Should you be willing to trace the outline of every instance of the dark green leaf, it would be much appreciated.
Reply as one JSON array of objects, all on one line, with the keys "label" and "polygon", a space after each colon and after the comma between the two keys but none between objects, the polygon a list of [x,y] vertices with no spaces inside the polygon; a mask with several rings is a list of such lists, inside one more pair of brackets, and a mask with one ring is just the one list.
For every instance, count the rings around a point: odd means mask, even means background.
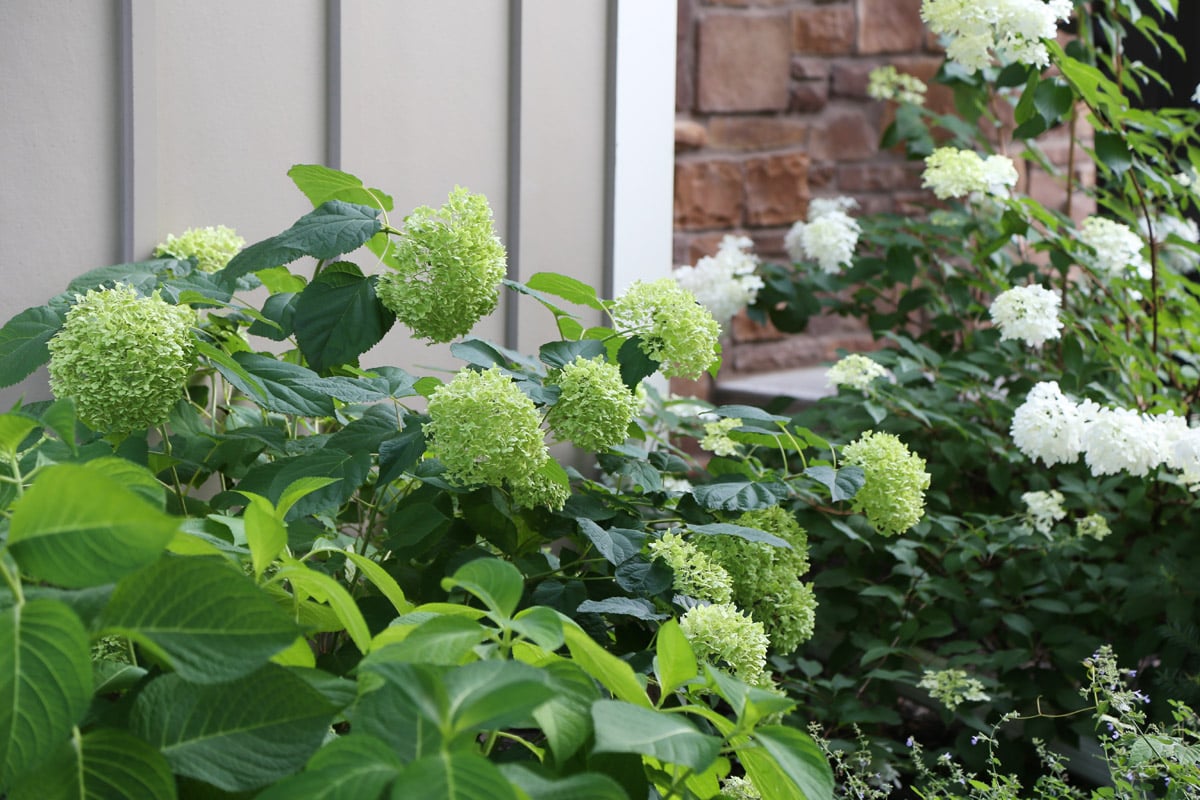
[{"label": "dark green leaf", "polygon": [[623,382],[631,391],[635,391],[642,380],[656,372],[660,366],[659,362],[647,355],[642,349],[640,337],[634,336],[622,343],[617,354],[617,360]]},{"label": "dark green leaf", "polygon": [[579,357],[589,360],[606,357],[607,350],[603,343],[596,340],[586,339],[585,340],[557,341],[546,343],[539,348],[539,356],[542,362],[552,368],[560,368],[575,361]]},{"label": "dark green leaf", "polygon": [[759,727],[754,734],[754,738],[773,758],[782,770],[801,791],[805,800],[832,800],[834,793],[834,781],[832,772],[818,745],[807,735],[798,729],[776,725]]},{"label": "dark green leaf", "polygon": [[403,767],[403,763],[385,743],[375,737],[359,733],[354,733],[334,739],[318,751],[309,762],[305,772],[290,777],[257,795],[257,800],[358,800],[377,800]]},{"label": "dark green leaf", "polygon": [[692,494],[703,508],[736,511],[745,511],[762,509],[776,505],[788,496],[787,485],[774,481],[757,482],[739,475],[726,475],[718,478],[711,483],[693,488]]},{"label": "dark green leaf", "polygon": [[1097,159],[1115,173],[1122,174],[1132,166],[1132,156],[1125,142],[1119,134],[1099,131],[1095,135],[1095,151]]},{"label": "dark green leaf", "polygon": [[358,248],[382,229],[378,209],[331,199],[301,218],[285,232],[241,250],[216,276],[224,285],[231,285],[237,278],[261,269],[285,265],[306,255],[323,260],[332,259]]},{"label": "dark green leaf", "polygon": [[314,370],[323,371],[337,365],[352,362],[380,341],[394,323],[395,315],[381,304],[375,293],[376,277],[365,277],[356,265],[346,262],[336,262],[325,269],[302,291],[296,304],[295,332],[300,349]]},{"label": "dark green leaf", "polygon": [[303,497],[290,510],[286,517],[290,520],[338,507],[348,500],[366,480],[371,466],[370,454],[365,452],[348,453],[338,449],[328,449],[264,464],[250,470],[238,485],[238,490],[261,495],[277,505],[287,487],[299,479],[311,477],[331,478],[335,481]]},{"label": "dark green leaf", "polygon": [[627,616],[648,621],[655,621],[667,619],[668,615],[655,612],[654,605],[644,598],[612,597],[602,600],[587,600],[580,604],[576,609],[578,613],[586,613],[607,614]]},{"label": "dark green leaf", "polygon": [[13,605],[0,612],[0,779],[0,792],[27,768],[52,754],[67,737],[86,711],[92,692],[92,675],[88,637],[79,619],[69,607],[54,600],[31,600],[21,605]]},{"label": "dark green leaf", "polygon": [[469,562],[458,569],[452,576],[442,580],[443,589],[462,588],[483,602],[494,619],[510,619],[516,610],[524,589],[523,577],[518,569],[510,563],[496,558],[480,558]]},{"label": "dark green leaf", "polygon": [[186,683],[179,675],[167,675],[154,680],[141,691],[134,702],[130,722],[132,732],[158,749],[166,758],[176,773],[201,780],[228,791],[239,791],[261,787],[296,772],[323,741],[337,709],[310,685],[282,666],[270,665],[235,682],[199,686]]},{"label": "dark green leaf", "polygon": [[50,356],[47,343],[60,329],[65,319],[65,311],[47,306],[40,306],[24,310],[8,321],[0,330],[0,386],[11,386],[32,374],[35,369],[48,361]]},{"label": "dark green leaf", "polygon": [[448,753],[444,752],[419,759],[406,766],[394,784],[391,796],[392,800],[517,800],[517,794],[496,766],[486,759],[471,752]]},{"label": "dark green leaf", "polygon": [[178,529],[179,521],[158,510],[136,493],[98,471],[77,464],[58,464],[46,469],[14,507],[8,541],[12,553],[25,572],[54,584],[69,588],[80,588],[110,583],[156,560]]},{"label": "dark green leaf", "polygon": [[620,564],[614,572],[614,580],[624,591],[645,596],[652,596],[664,591],[672,585],[673,573],[669,566],[660,560],[648,561],[638,554]]},{"label": "dark green leaf", "polygon": [[604,529],[588,518],[577,518],[580,531],[589,539],[604,558],[614,565],[618,565],[640,552],[647,535],[638,531],[619,529]]},{"label": "dark green leaf", "polygon": [[837,470],[827,466],[814,466],[805,470],[804,474],[826,486],[830,491],[833,502],[839,502],[853,498],[865,483],[865,474],[862,468],[857,466],[848,466]]},{"label": "dark green leaf", "polygon": [[141,800],[174,800],[177,796],[175,779],[164,757],[143,741],[123,731],[108,729],[97,729],[84,734],[77,744],[66,740],[52,757],[24,776],[8,795],[10,800],[102,800],[122,798],[137,798]]},{"label": "dark green leaf", "polygon": [[267,298],[263,306],[261,313],[264,318],[276,323],[277,327],[260,320],[255,320],[248,329],[248,333],[277,341],[284,341],[294,333],[294,323],[299,294],[291,292],[273,294]]},{"label": "dark green leaf", "polygon": [[575,664],[596,680],[616,697],[628,703],[650,708],[651,704],[646,692],[630,665],[606,650],[589,636],[583,629],[573,624],[564,625],[564,636],[567,647]]},{"label": "dark green leaf", "polygon": [[379,445],[380,466],[379,485],[385,485],[399,478],[405,472],[417,464],[426,450],[427,441],[417,417],[406,417],[405,427],[398,433]]},{"label": "dark green leaf", "polygon": [[242,571],[222,560],[193,557],[164,557],[151,566],[121,580],[99,622],[101,628],[130,636],[159,656],[182,677],[192,683],[214,683],[232,680],[253,672],[294,641],[301,632],[283,608],[261,591]]},{"label": "dark green leaf", "polygon": [[777,547],[791,549],[792,545],[785,540],[762,530],[729,523],[710,523],[712,524],[689,525],[687,530],[705,535],[728,535],[744,539],[748,541],[765,543]]},{"label": "dark green leaf", "polygon": [[532,800],[628,800],[628,796],[623,788],[611,778],[606,775],[598,773],[582,773],[559,779],[553,779],[542,776],[531,769],[518,764],[501,764],[500,769],[505,778],[520,788]]}]

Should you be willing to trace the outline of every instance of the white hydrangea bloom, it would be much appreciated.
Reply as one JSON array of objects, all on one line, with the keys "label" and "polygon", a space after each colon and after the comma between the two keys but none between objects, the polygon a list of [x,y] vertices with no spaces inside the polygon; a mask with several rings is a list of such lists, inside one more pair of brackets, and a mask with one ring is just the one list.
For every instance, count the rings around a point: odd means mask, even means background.
[{"label": "white hydrangea bloom", "polygon": [[684,266],[675,270],[674,277],[679,284],[693,294],[698,302],[710,311],[723,330],[727,330],[732,317],[742,309],[753,303],[764,283],[756,273],[759,259],[748,250],[754,245],[750,238],[727,235],[721,241],[716,255],[701,258],[695,266]]},{"label": "white hydrangea bloom", "polygon": [[1057,490],[1047,491],[1027,492],[1021,495],[1021,499],[1027,506],[1029,518],[1035,529],[1040,533],[1046,536],[1050,535],[1055,523],[1065,518],[1068,514],[1063,506],[1064,496]]},{"label": "white hydrangea bloom", "polygon": [[1191,491],[1200,491],[1200,428],[1186,428],[1181,434],[1170,443],[1170,447],[1167,453],[1167,466],[1180,472],[1181,480],[1188,485]]},{"label": "white hydrangea bloom", "polygon": [[1005,156],[993,155],[984,160],[972,150],[962,150],[952,147],[940,147],[925,159],[926,168],[923,174],[922,187],[931,189],[939,199],[960,198],[974,194],[1007,197],[1009,188],[1016,185],[1018,174],[1012,161]]},{"label": "white hydrangea bloom", "polygon": [[1076,462],[1082,450],[1082,433],[1086,421],[1094,412],[1095,404],[1086,401],[1081,406],[1062,393],[1056,381],[1039,382],[1031,389],[1024,402],[1015,411],[1010,430],[1014,442],[1024,455],[1034,460],[1041,459],[1047,466]]},{"label": "white hydrangea bloom", "polygon": [[841,359],[830,368],[826,373],[827,384],[832,387],[844,386],[867,393],[874,380],[881,377],[885,377],[888,373],[884,367],[863,354],[851,354]]},{"label": "white hydrangea bloom", "polygon": [[869,97],[878,100],[889,100],[923,106],[928,85],[914,75],[899,72],[894,65],[886,65],[874,69],[869,73],[867,93]]},{"label": "white hydrangea bloom", "polygon": [[1098,476],[1126,472],[1141,478],[1165,461],[1161,425],[1149,416],[1125,408],[1101,408],[1084,427],[1081,440],[1085,460],[1092,474]]},{"label": "white hydrangea bloom", "polygon": [[1049,54],[1042,40],[1056,37],[1058,21],[1069,19],[1072,12],[1072,0],[923,0],[921,16],[936,34],[951,37],[946,56],[973,72],[992,64],[993,53],[1008,61],[1014,61],[1042,68],[1049,64]]},{"label": "white hydrangea bloom", "polygon": [[1095,250],[1095,267],[1102,277],[1110,277],[1133,271],[1145,278],[1149,277],[1149,265],[1141,254],[1143,243],[1142,239],[1127,226],[1121,223],[1101,217],[1089,216],[1081,224],[1078,235],[1079,241]]},{"label": "white hydrangea bloom", "polygon": [[1057,318],[1062,300],[1058,294],[1039,285],[1029,285],[1010,289],[998,295],[991,305],[989,312],[992,319],[1001,330],[1001,340],[1018,339],[1033,347],[1040,347],[1046,340],[1059,338],[1062,322]]},{"label": "white hydrangea bloom", "polygon": [[857,206],[857,201],[847,197],[819,198],[810,201],[807,222],[797,221],[785,236],[785,246],[794,263],[809,259],[816,260],[824,272],[835,275],[843,265],[848,265],[853,257],[861,231],[860,224],[846,212]]},{"label": "white hydrangea bloom", "polygon": [[1200,84],[1198,84],[1191,98],[1194,103],[1200,104]]}]

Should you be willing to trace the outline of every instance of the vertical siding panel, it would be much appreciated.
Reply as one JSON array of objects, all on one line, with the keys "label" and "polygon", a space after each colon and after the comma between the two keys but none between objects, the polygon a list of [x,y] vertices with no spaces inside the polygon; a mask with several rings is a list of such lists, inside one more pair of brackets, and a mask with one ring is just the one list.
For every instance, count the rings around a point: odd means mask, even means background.
[{"label": "vertical siding panel", "polygon": [[[118,8],[116,1],[40,0],[22,3],[0,2],[0,30],[4,36],[0,54],[0,165],[0,248],[4,281],[0,297],[0,322],[30,306],[38,305],[59,292],[76,273],[120,259]],[[6,409],[22,395],[29,401],[49,397],[43,369],[21,385],[0,389],[0,408]]]}]

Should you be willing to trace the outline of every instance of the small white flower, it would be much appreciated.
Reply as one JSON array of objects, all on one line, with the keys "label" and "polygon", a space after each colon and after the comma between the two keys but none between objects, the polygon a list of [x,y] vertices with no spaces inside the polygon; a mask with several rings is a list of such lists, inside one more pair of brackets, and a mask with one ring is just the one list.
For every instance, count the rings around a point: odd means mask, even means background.
[{"label": "small white flower", "polygon": [[843,358],[833,365],[826,373],[827,384],[832,387],[843,386],[861,391],[866,394],[874,380],[888,374],[885,368],[865,355],[857,354],[851,354]]},{"label": "small white flower", "polygon": [[723,330],[727,330],[732,317],[742,309],[753,303],[764,283],[756,273],[758,258],[748,251],[754,243],[748,238],[725,235],[715,256],[701,258],[695,266],[684,266],[675,270],[674,277],[681,287],[691,292],[699,303],[709,310]]},{"label": "small white flower", "polygon": [[869,75],[867,93],[869,97],[879,100],[890,100],[917,105],[923,105],[927,88],[926,84],[914,75],[899,72],[894,65],[885,65],[872,70]]},{"label": "small white flower", "polygon": [[830,274],[836,274],[842,266],[851,263],[861,230],[859,223],[845,212],[858,204],[851,197],[813,199],[810,203],[807,222],[797,221],[785,236],[785,246],[794,263],[809,259],[816,260],[823,271]]},{"label": "small white flower", "polygon": [[977,193],[1003,198],[1008,196],[1008,189],[1016,184],[1018,175],[1012,161],[1005,156],[993,155],[984,160],[972,150],[962,150],[952,147],[940,147],[925,159],[926,168],[923,174],[922,187],[931,189],[939,199],[960,198]]},{"label": "small white flower", "polygon": [[1101,217],[1089,216],[1081,224],[1078,235],[1079,241],[1095,250],[1094,264],[1101,277],[1111,277],[1134,271],[1142,277],[1149,277],[1149,265],[1141,254],[1143,243],[1142,239],[1127,226],[1121,223]]},{"label": "small white flower", "polygon": [[1056,490],[1047,492],[1043,491],[1023,493],[1021,498],[1027,507],[1030,520],[1036,530],[1046,536],[1050,535],[1055,523],[1065,518],[1067,513],[1063,506],[1064,496]]},{"label": "small white flower", "polygon": [[1018,339],[1033,347],[1040,347],[1046,340],[1059,338],[1062,322],[1057,318],[1061,300],[1058,294],[1039,285],[1029,285],[1010,289],[997,296],[990,307],[990,315],[1001,331],[1001,340]]}]

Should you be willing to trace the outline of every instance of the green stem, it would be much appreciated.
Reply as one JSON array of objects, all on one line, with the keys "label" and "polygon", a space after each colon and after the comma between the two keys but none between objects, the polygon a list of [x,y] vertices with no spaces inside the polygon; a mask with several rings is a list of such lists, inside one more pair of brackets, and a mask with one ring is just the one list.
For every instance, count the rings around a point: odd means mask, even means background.
[{"label": "green stem", "polygon": [[0,571],[13,594],[15,603],[18,607],[23,605],[25,601],[19,577],[12,574],[8,569],[2,556],[4,551],[0,551]]}]

